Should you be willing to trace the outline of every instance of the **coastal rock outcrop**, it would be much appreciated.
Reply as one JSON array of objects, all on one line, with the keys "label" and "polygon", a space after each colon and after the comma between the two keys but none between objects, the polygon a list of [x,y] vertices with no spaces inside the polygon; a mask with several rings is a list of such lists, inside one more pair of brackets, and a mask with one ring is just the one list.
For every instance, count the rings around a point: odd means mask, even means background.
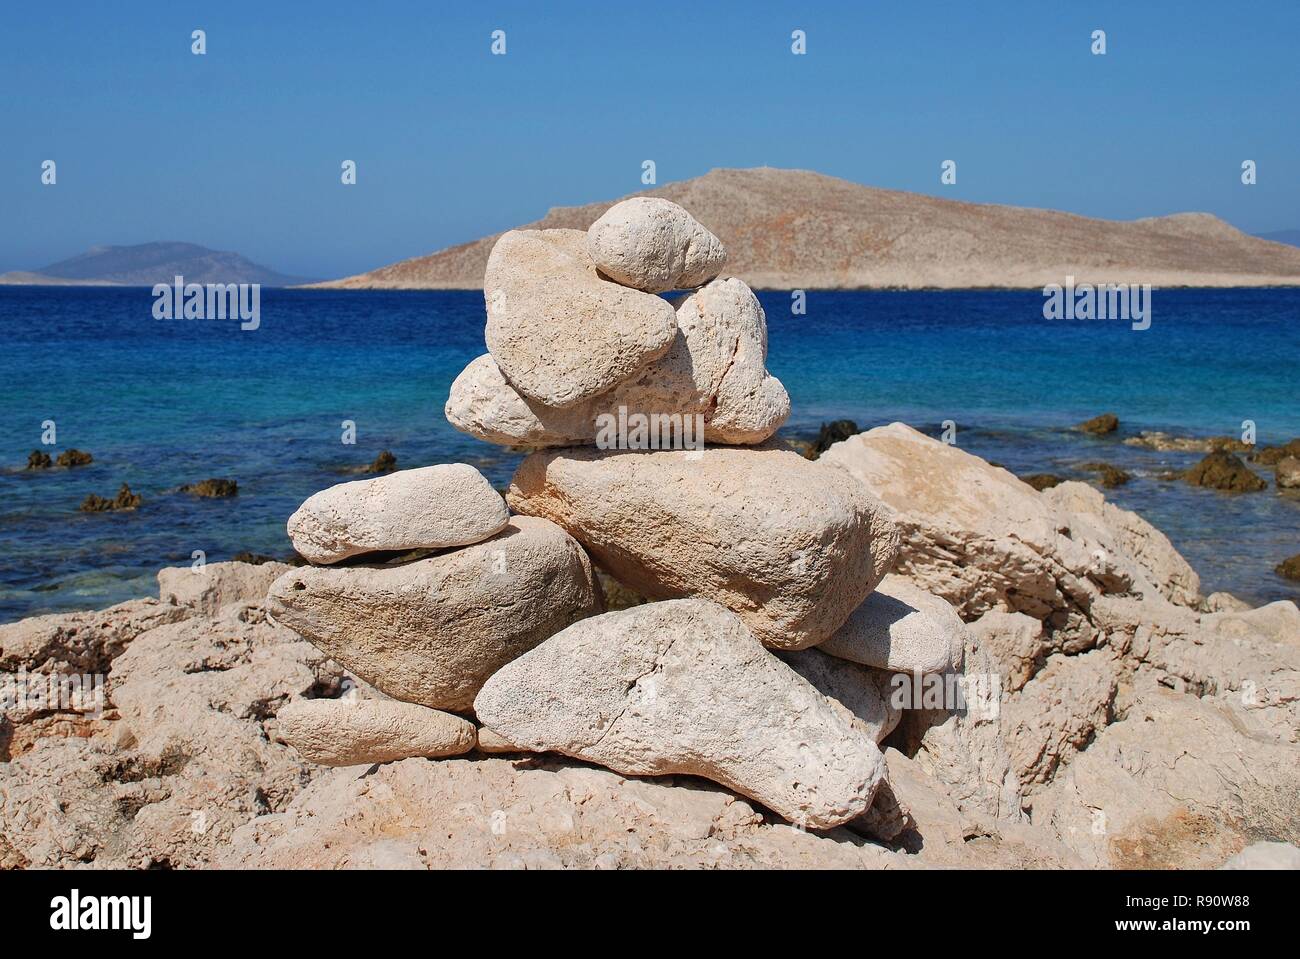
[{"label": "coastal rock outcrop", "polygon": [[27,470],[50,469],[53,464],[49,453],[41,450],[34,450],[29,454],[25,468]]},{"label": "coastal rock outcrop", "polygon": [[665,599],[693,596],[712,600],[736,612],[760,641],[774,649],[799,649],[822,642],[835,632],[889,570],[898,547],[898,533],[878,503],[847,475],[818,467],[792,451],[769,448],[712,448],[701,452],[568,450],[537,452],[525,459],[513,478],[506,498],[515,512],[546,518],[566,529],[617,579],[648,598]]},{"label": "coastal rock outcrop", "polygon": [[73,448],[61,452],[56,460],[57,466],[68,468],[78,467],[88,465],[93,462],[93,458],[92,454]]},{"label": "coastal rock outcrop", "polygon": [[334,486],[310,496],[288,520],[288,533],[296,551],[312,563],[330,564],[370,551],[452,548],[472,544],[499,533],[507,524],[508,514],[504,501],[477,469],[467,464],[447,464],[395,472],[374,479],[353,481]]},{"label": "coastal rock outcrop", "polygon": [[476,740],[475,725],[457,716],[409,703],[379,699],[302,699],[290,703],[278,712],[278,736],[310,762],[328,766],[343,766],[389,762],[414,757],[434,758],[461,754],[472,750]]},{"label": "coastal rock outcrop", "polygon": [[158,571],[159,599],[164,604],[187,607],[196,612],[212,616],[229,604],[261,602],[266,596],[269,587],[278,577],[291,569],[290,565],[273,561],[259,564],[232,561],[208,563],[198,566],[166,567]]},{"label": "coastal rock outcrop", "polygon": [[515,516],[500,533],[478,544],[393,566],[303,567],[284,574],[270,587],[270,610],[276,621],[296,631],[349,670],[395,699],[453,712],[468,710],[480,686],[499,668],[573,622],[600,611],[600,599],[585,552],[565,531],[543,519]]},{"label": "coastal rock outcrop", "polygon": [[649,293],[657,293],[700,286],[716,277],[726,263],[726,252],[721,242],[682,207],[668,200],[652,197],[635,197],[615,204],[595,221],[587,231],[587,248],[598,269],[618,283]]},{"label": "coastal rock outcrop", "polygon": [[1099,435],[1113,433],[1118,429],[1119,423],[1118,417],[1113,413],[1103,413],[1077,425],[1074,429],[1087,433]]},{"label": "coastal rock outcrop", "polygon": [[507,232],[497,242],[489,258],[484,283],[487,317],[486,338],[489,351],[509,382],[523,395],[551,407],[563,408],[604,393],[668,350],[677,331],[673,308],[662,298],[618,285],[599,276],[587,252],[585,232],[574,230],[528,230]]},{"label": "coastal rock outcrop", "polygon": [[182,485],[179,490],[202,498],[226,498],[238,496],[238,485],[235,480],[224,478],[209,478],[196,483]]},{"label": "coastal rock outcrop", "polygon": [[142,503],[142,497],[138,494],[133,493],[127,484],[123,483],[115,497],[111,499],[94,494],[89,494],[78,507],[81,512],[98,512],[132,510],[138,508]]},{"label": "coastal rock outcrop", "polygon": [[577,623],[501,669],[480,690],[473,708],[482,721],[507,739],[538,751],[555,751],[632,775],[690,774],[712,779],[759,801],[792,822],[815,828],[832,828],[866,811],[885,770],[873,738],[790,668],[766,651],[733,613],[703,600],[678,600],[646,605]]}]

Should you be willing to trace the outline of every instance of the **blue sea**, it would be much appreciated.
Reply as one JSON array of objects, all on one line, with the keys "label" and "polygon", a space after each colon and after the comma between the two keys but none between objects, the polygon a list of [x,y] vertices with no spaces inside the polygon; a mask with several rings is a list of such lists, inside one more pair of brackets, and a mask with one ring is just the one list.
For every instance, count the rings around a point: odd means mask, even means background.
[{"label": "blue sea", "polygon": [[[442,416],[450,383],[469,360],[484,351],[481,293],[262,290],[260,328],[244,332],[236,320],[154,320],[149,289],[0,287],[0,319],[7,342],[0,363],[0,623],[43,612],[95,608],[155,592],[158,567],[189,562],[197,549],[213,562],[243,551],[288,556],[285,520],[304,498],[391,449],[402,468],[459,460],[477,465],[496,485],[504,485],[520,457],[457,433]],[[1300,498],[1274,489],[1254,494],[1223,494],[1157,478],[1161,472],[1189,467],[1201,454],[1157,452],[1122,445],[1121,438],[1146,429],[1186,435],[1240,434],[1242,420],[1254,420],[1262,444],[1300,437],[1300,290],[1155,290],[1151,329],[1134,332],[1126,322],[1044,320],[1039,292],[809,292],[806,315],[792,314],[790,293],[760,293],[769,319],[769,367],[787,385],[795,409],[784,435],[812,436],[823,421],[849,417],[863,429],[899,419],[936,435],[945,420],[957,423],[957,445],[1021,473],[1054,472],[1084,478],[1072,466],[1086,460],[1106,460],[1135,474],[1130,484],[1105,494],[1163,529],[1199,572],[1206,592],[1223,588],[1253,601],[1300,597],[1300,585],[1277,577],[1272,567],[1300,550]],[[77,508],[89,492],[111,497],[124,481],[144,499],[140,510],[87,515]],[[92,452],[94,463],[79,469],[22,470],[30,450]],[[239,496],[214,500],[194,498],[177,487],[209,477],[237,479]],[[1120,434],[1092,439],[1067,427],[1106,410],[1119,414]],[[56,422],[57,446],[40,446],[45,420]],[[356,444],[342,444],[344,420],[356,423]]]}]

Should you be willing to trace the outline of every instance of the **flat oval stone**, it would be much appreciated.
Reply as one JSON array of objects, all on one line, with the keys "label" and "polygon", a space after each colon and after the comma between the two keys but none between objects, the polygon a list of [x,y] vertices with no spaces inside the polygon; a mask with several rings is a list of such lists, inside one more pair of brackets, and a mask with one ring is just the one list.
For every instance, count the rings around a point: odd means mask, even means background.
[{"label": "flat oval stone", "polygon": [[457,547],[481,541],[504,529],[509,515],[503,499],[474,467],[467,464],[446,464],[395,472],[381,477],[339,484],[310,496],[288,520],[288,532],[295,549],[310,562],[329,564],[369,551]]},{"label": "flat oval stone", "polygon": [[474,748],[477,731],[472,723],[451,714],[417,705],[390,700],[303,699],[292,702],[277,712],[278,731],[281,737],[307,760],[327,766],[344,766],[390,762],[413,757],[435,758],[462,754]]}]

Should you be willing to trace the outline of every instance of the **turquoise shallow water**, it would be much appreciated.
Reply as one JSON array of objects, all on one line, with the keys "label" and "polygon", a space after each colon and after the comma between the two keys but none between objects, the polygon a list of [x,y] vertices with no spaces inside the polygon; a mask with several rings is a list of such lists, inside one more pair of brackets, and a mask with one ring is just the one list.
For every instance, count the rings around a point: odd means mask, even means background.
[{"label": "turquoise shallow water", "polygon": [[[0,623],[46,611],[97,607],[155,591],[158,566],[189,562],[194,549],[217,561],[244,550],[279,555],[290,551],[283,522],[304,498],[390,448],[404,467],[459,460],[476,464],[497,486],[505,483],[519,458],[453,431],[441,414],[450,382],[483,347],[483,302],[480,292],[262,291],[260,329],[242,332],[237,321],[157,321],[148,289],[0,287],[0,318],[8,346],[0,355],[0,467],[0,577]],[[1275,563],[1300,551],[1300,497],[1268,492],[1233,496],[1157,480],[1156,473],[1194,464],[1198,454],[1157,453],[1068,432],[1068,425],[1109,409],[1123,420],[1121,437],[1145,428],[1200,435],[1238,433],[1243,419],[1255,420],[1261,443],[1300,437],[1300,290],[1156,290],[1151,329],[1137,332],[1121,321],[1048,321],[1036,292],[810,292],[805,315],[791,315],[789,293],[761,293],[769,323],[769,366],[790,390],[795,409],[785,434],[814,433],[822,421],[848,416],[864,428],[899,419],[936,434],[945,419],[956,422],[958,445],[1019,472],[1071,472],[1072,464],[1102,458],[1136,474],[1131,484],[1106,494],[1163,529],[1201,573],[1206,591],[1224,588],[1256,601],[1300,597],[1300,587],[1273,574]],[[96,456],[88,468],[28,473],[20,469],[50,418],[58,425],[57,451],[75,446]],[[81,514],[76,507],[89,492],[111,496],[124,481],[145,498],[141,510],[114,514]],[[234,500],[202,500],[176,491],[179,485],[209,477],[233,477],[241,488]],[[356,422],[356,445],[340,443],[343,419]]]}]

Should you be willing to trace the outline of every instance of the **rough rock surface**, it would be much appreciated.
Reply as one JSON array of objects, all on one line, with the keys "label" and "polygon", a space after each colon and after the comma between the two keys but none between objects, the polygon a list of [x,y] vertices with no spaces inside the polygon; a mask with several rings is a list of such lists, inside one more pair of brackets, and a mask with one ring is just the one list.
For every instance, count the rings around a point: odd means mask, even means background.
[{"label": "rough rock surface", "polygon": [[587,249],[599,271],[620,283],[650,293],[698,287],[717,276],[727,261],[722,243],[682,207],[663,198],[637,197],[616,203],[593,223],[587,233]]},{"label": "rough rock surface", "polygon": [[873,737],[844,710],[835,708],[811,685],[755,641],[738,618],[718,605],[701,600],[677,600],[645,605],[578,623],[501,669],[488,680],[474,702],[476,715],[507,740],[597,763],[624,774],[690,774],[714,780],[760,802],[795,824],[822,829],[841,825],[867,810],[885,770]]},{"label": "rough rock surface", "polygon": [[207,563],[201,566],[165,567],[157,573],[160,601],[167,605],[184,606],[203,614],[215,614],[221,607],[233,603],[261,602],[265,597],[272,582],[291,568],[287,563],[269,562],[258,565],[234,561]]},{"label": "rough rock surface", "polygon": [[871,669],[824,653],[817,648],[779,653],[781,659],[835,705],[845,708],[877,744],[891,733],[901,719],[901,711],[890,702],[890,674]]},{"label": "rough rock surface", "polygon": [[1185,479],[1187,484],[1234,492],[1260,491],[1267,488],[1267,483],[1250,469],[1235,455],[1222,451],[1214,451],[1185,473]]},{"label": "rough rock surface", "polygon": [[1279,460],[1275,468],[1275,484],[1280,489],[1293,489],[1300,488],[1300,458],[1293,456],[1288,456]]},{"label": "rough rock surface", "polygon": [[1227,870],[1300,870],[1300,849],[1289,843],[1261,841],[1253,843],[1231,858],[1219,868]]},{"label": "rough rock surface", "polygon": [[269,595],[272,615],[322,649],[343,666],[392,697],[437,709],[467,711],[481,685],[494,671],[573,622],[598,611],[600,601],[586,554],[563,530],[540,518],[514,517],[502,532],[480,544],[394,566],[308,567],[289,571],[273,584]]},{"label": "rough rock surface", "polygon": [[948,602],[921,589],[902,577],[886,576],[836,633],[816,648],[832,656],[884,670],[926,673],[941,672],[961,662],[963,622]]},{"label": "rough rock surface", "polygon": [[[278,811],[316,772],[272,738],[277,708],[295,696],[336,694],[344,677],[322,654],[287,631],[269,624],[259,606],[229,606],[216,618],[199,616],[146,629],[148,615],[124,625],[122,633],[102,645],[110,651],[130,646],[112,661],[108,693],[115,707],[101,721],[72,735],[47,735],[10,762],[0,762],[0,868],[92,866],[115,868],[204,866],[238,827],[257,816]],[[176,616],[188,609],[150,605]],[[65,652],[55,659],[76,658]]]},{"label": "rough rock surface", "polygon": [[1113,413],[1103,413],[1079,424],[1074,428],[1080,431],[1093,434],[1106,434],[1114,432],[1118,429],[1119,423],[1118,417]]},{"label": "rough rock surface", "polygon": [[223,849],[223,868],[593,869],[668,868],[890,868],[905,865],[905,858],[839,828],[823,835],[772,822],[750,803],[713,783],[687,776],[638,779],[552,757],[517,759],[487,757],[433,761],[410,759],[368,771],[355,768],[331,770],[302,792],[283,812],[252,820]]},{"label": "rough rock surface", "polygon": [[1162,533],[1137,516],[1106,503],[1098,490],[1071,481],[1040,494],[1008,472],[955,447],[933,440],[899,422],[864,433],[831,447],[818,461],[819,467],[841,470],[860,480],[870,493],[892,508],[903,539],[896,571],[952,603],[968,622],[990,609],[1024,612],[1038,619],[1084,629],[1088,609],[1102,593],[1148,593],[1186,604],[1199,600],[1199,579]]},{"label": "rough rock surface", "polygon": [[551,519],[573,534],[616,579],[649,598],[662,599],[695,596],[712,600],[736,612],[760,641],[773,648],[800,649],[823,641],[836,631],[891,567],[897,547],[897,533],[877,503],[849,477],[806,460],[794,452],[772,448],[712,448],[699,453],[572,450],[540,452],[527,457],[514,476],[506,498],[515,512]]},{"label": "rough rock surface", "polygon": [[330,766],[382,763],[413,757],[440,757],[462,754],[474,748],[477,731],[472,723],[448,713],[394,700],[358,699],[306,699],[293,701],[277,713],[279,738],[293,747],[308,761]]},{"label": "rough rock surface", "polygon": [[[621,408],[627,415],[703,417],[705,443],[754,444],[770,437],[789,415],[789,397],[780,381],[766,372],[767,333],[764,312],[751,291],[737,279],[717,280],[687,298],[677,309],[678,330],[668,352],[607,392],[588,401],[554,410],[521,394],[507,380],[490,355],[478,357],[454,380],[444,412],[456,428],[489,442],[536,447],[582,445],[597,440],[602,415],[618,417]],[[701,437],[694,430],[689,437],[698,446]]]},{"label": "rough rock surface", "polygon": [[310,496],[288,520],[288,533],[297,552],[312,563],[332,563],[369,551],[454,548],[482,541],[504,529],[509,515],[502,498],[476,468],[467,464],[446,464],[395,472],[376,478],[339,484]]},{"label": "rough rock surface", "polygon": [[489,352],[511,384],[523,395],[552,407],[567,407],[605,392],[669,349],[676,332],[675,312],[663,298],[621,286],[599,276],[586,250],[586,233],[573,230],[509,231],[498,240],[488,260],[484,282],[487,317],[486,338]]},{"label": "rough rock surface", "polygon": [[13,672],[24,669],[30,672],[93,673],[106,672],[110,663],[139,635],[153,628],[185,618],[189,613],[153,599],[141,599],[129,601],[98,611],[43,615],[0,626],[0,671]]},{"label": "rough rock surface", "polygon": [[1206,867],[1216,865],[1254,840],[1300,842],[1300,821],[1295,800],[1300,791],[1300,768],[1293,748],[1246,735],[1224,703],[1154,689],[1129,707],[1123,720],[1106,727],[1051,785],[1031,798],[1034,823],[1051,827],[1091,865],[1124,868]]}]

